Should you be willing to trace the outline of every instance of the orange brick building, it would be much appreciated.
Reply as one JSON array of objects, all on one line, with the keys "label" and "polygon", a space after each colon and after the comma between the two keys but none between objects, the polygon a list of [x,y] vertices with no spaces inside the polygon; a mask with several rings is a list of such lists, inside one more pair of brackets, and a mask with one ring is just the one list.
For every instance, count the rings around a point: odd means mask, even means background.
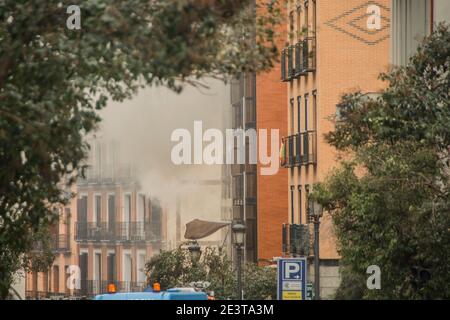
[{"label": "orange brick building", "polygon": [[81,298],[107,292],[109,284],[115,284],[117,292],[141,291],[146,285],[145,263],[155,254],[165,248],[167,236],[167,213],[160,203],[142,190],[138,181],[139,176],[131,164],[118,162],[116,146],[112,144],[108,145],[103,141],[93,141],[89,161],[89,167],[84,178],[79,178],[73,190],[76,194],[67,207],[59,209],[59,221],[52,233],[52,248],[55,254],[55,259],[49,270],[38,272],[31,272],[26,275],[26,299]]},{"label": "orange brick building", "polygon": [[[288,183],[288,178],[284,170],[281,167],[276,175],[261,175],[261,165],[257,164],[257,204],[258,212],[257,227],[258,241],[257,248],[258,262],[262,263],[266,263],[274,258],[282,256],[282,239],[281,228],[282,224],[288,222],[288,218],[286,214],[288,211],[288,195],[286,192],[286,187]],[[284,103],[287,99],[287,92],[285,84],[280,81],[280,73],[281,67],[280,63],[276,63],[272,69],[268,72],[256,75],[256,125],[258,129],[267,129],[268,135],[272,129],[278,129],[280,137],[286,136],[287,132],[287,122],[286,124],[287,112]],[[275,31],[277,35],[277,46],[281,52],[285,44],[286,32],[286,22],[279,25]],[[270,144],[270,140],[268,137],[268,150],[272,150]]]},{"label": "orange brick building", "polygon": [[[286,174],[282,168],[275,175],[261,175],[261,164],[231,164],[233,209],[232,220],[245,222],[246,228],[246,235],[244,255],[246,260],[263,264],[271,263],[274,257],[279,257],[282,253],[281,225],[287,222],[287,196],[285,189],[288,182]],[[232,129],[255,130],[267,129],[268,150],[271,150],[270,139],[271,129],[279,130],[280,137],[286,135],[286,120],[287,114],[283,103],[287,98],[287,91],[285,85],[279,80],[280,64],[276,63],[270,71],[258,74],[245,74],[231,82]],[[279,49],[284,48],[286,24],[280,24],[276,31]],[[249,145],[247,140],[246,145],[246,153],[249,153]],[[256,0],[255,3],[263,3],[259,0]],[[275,150],[280,146],[274,146]]]},{"label": "orange brick building", "polygon": [[[285,140],[286,150],[286,164],[288,179],[287,192],[289,196],[289,220],[291,224],[305,225],[311,229],[310,209],[308,205],[308,193],[312,191],[313,184],[322,180],[336,165],[336,153],[324,140],[323,135],[333,129],[333,123],[329,117],[336,114],[336,106],[343,94],[358,90],[364,93],[372,93],[382,90],[384,85],[378,78],[379,74],[388,70],[389,60],[390,14],[390,0],[384,0],[309,0],[304,1],[290,0],[287,7],[288,21],[288,30],[287,45],[282,54],[282,78],[288,86],[287,111],[288,136]],[[320,246],[321,296],[329,296],[339,284],[339,260],[330,219],[325,214],[320,224]],[[312,274],[313,268],[309,268],[309,278],[313,279]],[[308,254],[311,258],[312,249]]]}]

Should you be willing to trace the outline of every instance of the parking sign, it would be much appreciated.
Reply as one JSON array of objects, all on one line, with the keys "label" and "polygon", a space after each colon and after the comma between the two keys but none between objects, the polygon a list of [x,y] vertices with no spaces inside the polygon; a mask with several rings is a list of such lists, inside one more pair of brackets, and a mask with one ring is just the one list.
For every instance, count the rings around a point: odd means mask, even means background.
[{"label": "parking sign", "polygon": [[306,258],[282,258],[278,260],[278,300],[306,300],[306,270],[307,266],[306,262]]}]

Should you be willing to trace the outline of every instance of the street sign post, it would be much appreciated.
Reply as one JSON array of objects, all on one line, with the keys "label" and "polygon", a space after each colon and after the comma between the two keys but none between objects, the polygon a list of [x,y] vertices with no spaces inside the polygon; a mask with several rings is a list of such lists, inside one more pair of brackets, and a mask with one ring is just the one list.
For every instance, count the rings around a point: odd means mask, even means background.
[{"label": "street sign post", "polygon": [[306,281],[307,267],[306,258],[280,258],[277,263],[278,279],[278,285],[277,296],[278,300],[306,300]]},{"label": "street sign post", "polygon": [[309,282],[307,284],[307,289],[306,300],[314,300],[314,291],[313,284]]}]

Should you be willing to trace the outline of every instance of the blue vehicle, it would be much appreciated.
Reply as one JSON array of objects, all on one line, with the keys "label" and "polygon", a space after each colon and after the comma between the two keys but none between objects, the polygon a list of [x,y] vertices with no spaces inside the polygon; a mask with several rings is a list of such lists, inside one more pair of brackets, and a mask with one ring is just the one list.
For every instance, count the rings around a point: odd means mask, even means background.
[{"label": "blue vehicle", "polygon": [[173,288],[166,291],[155,291],[149,287],[142,292],[113,293],[99,295],[95,296],[94,300],[208,300],[207,294],[203,292],[198,292],[191,288]]}]

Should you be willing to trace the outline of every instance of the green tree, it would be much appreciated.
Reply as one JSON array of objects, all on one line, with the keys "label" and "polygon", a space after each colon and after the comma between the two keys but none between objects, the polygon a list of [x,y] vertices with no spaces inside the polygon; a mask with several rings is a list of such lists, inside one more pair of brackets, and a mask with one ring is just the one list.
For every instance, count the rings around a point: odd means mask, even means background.
[{"label": "green tree", "polygon": [[[340,168],[329,175],[325,181],[316,185],[314,196],[332,215],[343,265],[349,275],[344,278],[338,296],[353,295],[365,298],[400,299],[450,298],[450,183],[449,179],[450,143],[450,34],[448,26],[440,24],[434,33],[425,39],[407,65],[397,68],[381,77],[388,82],[388,88],[377,98],[368,98],[359,93],[345,95],[340,105],[341,117],[336,123],[335,130],[326,135],[328,142],[347,157]],[[367,277],[366,270],[369,265],[378,265],[381,270],[381,290],[368,290],[365,284]],[[432,277],[427,281],[427,271]],[[419,269],[425,271],[422,275],[418,273]],[[365,281],[358,285],[354,281]],[[352,160],[348,160],[350,153]]]},{"label": "green tree", "polygon": [[[21,264],[21,260],[30,250],[40,228],[55,222],[55,217],[50,208],[54,205],[63,205],[70,201],[70,193],[66,190],[84,170],[83,163],[88,146],[83,138],[95,129],[99,119],[96,112],[105,106],[108,99],[119,101],[129,98],[143,86],[162,85],[180,91],[184,83],[198,84],[200,78],[206,75],[226,80],[231,76],[245,72],[255,72],[269,68],[277,54],[272,30],[279,18],[279,9],[275,1],[268,1],[263,8],[252,8],[247,0],[97,0],[77,1],[81,10],[81,30],[70,30],[66,27],[67,9],[75,1],[6,0],[0,2],[0,159],[0,298],[4,298],[14,273]],[[255,17],[255,9],[260,13]]]},{"label": "green tree", "polygon": [[[146,266],[149,284],[158,282],[163,290],[175,287],[182,287],[189,286],[191,282],[204,281],[211,283],[206,290],[213,291],[216,299],[236,299],[237,285],[236,272],[231,261],[223,248],[213,248],[209,247],[205,248],[203,253],[199,262],[193,263],[190,257],[188,250],[181,247],[175,250],[163,251],[150,259]],[[246,263],[244,273],[244,285],[245,299],[250,300],[270,299],[276,297],[276,272],[274,268],[258,266],[256,264]]]}]

